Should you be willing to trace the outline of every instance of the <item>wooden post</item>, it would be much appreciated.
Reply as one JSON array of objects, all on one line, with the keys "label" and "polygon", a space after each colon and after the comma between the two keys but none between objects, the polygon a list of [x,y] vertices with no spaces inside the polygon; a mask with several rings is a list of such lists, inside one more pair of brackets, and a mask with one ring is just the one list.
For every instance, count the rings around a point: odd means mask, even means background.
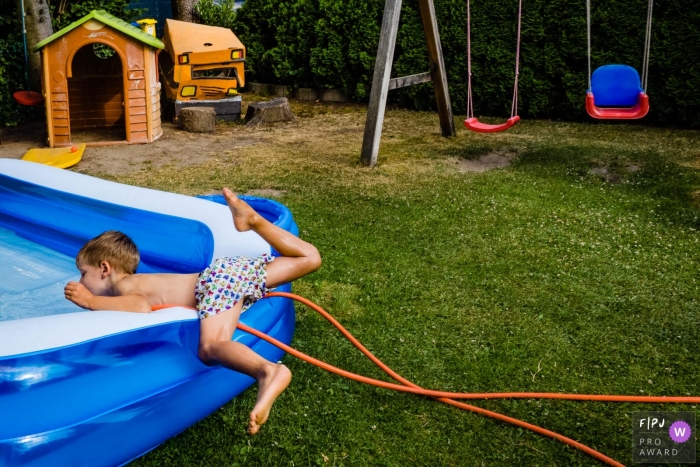
[{"label": "wooden post", "polygon": [[369,167],[376,165],[389,86],[390,77],[399,22],[402,0],[386,0],[378,49],[376,59],[367,117],[362,148],[362,162]]},{"label": "wooden post", "polygon": [[430,66],[430,72],[398,78],[390,79],[394,51],[400,16],[401,0],[386,0],[385,8],[375,66],[362,147],[361,159],[365,165],[372,167],[376,165],[388,92],[389,90],[429,81],[433,82],[440,120],[442,135],[446,137],[456,136],[444,62],[439,35],[433,0],[418,0],[428,51]]},{"label": "wooden post", "polygon": [[430,70],[434,87],[440,122],[443,137],[451,137],[456,135],[449,93],[446,73],[439,35],[435,10],[433,0],[418,0],[427,46],[430,65]]}]

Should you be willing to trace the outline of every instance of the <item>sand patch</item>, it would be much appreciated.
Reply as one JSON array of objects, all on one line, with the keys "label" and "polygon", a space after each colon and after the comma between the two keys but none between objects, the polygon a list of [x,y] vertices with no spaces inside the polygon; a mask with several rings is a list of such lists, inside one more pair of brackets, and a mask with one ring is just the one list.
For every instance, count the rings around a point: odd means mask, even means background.
[{"label": "sand patch", "polygon": [[699,207],[700,207],[700,190],[697,190],[691,193],[691,198],[692,198],[694,203]]},{"label": "sand patch", "polygon": [[589,170],[589,173],[599,176],[603,180],[615,184],[621,183],[621,177],[616,173],[611,171],[606,167],[597,167]]},{"label": "sand patch", "polygon": [[506,167],[510,165],[515,157],[515,153],[499,153],[493,152],[479,157],[478,159],[472,160],[462,158],[457,162],[459,171],[464,172],[481,173],[489,170]]},{"label": "sand patch", "polygon": [[[608,168],[609,167],[602,167],[596,167],[589,170],[589,174],[595,175],[599,177],[603,180],[609,182],[613,184],[617,184],[622,183],[622,179],[620,174]],[[633,173],[637,172],[641,170],[640,166],[635,164],[632,164],[625,166],[624,171],[628,173]]]}]

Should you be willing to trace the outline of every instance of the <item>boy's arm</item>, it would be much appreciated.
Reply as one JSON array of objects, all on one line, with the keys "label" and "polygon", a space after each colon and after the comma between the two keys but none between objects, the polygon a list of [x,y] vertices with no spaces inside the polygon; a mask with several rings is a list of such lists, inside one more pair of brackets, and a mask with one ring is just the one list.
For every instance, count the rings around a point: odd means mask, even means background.
[{"label": "boy's arm", "polygon": [[115,288],[116,296],[102,296],[94,295],[83,285],[77,282],[69,282],[64,291],[66,298],[82,308],[88,309],[93,311],[108,310],[149,313],[152,311],[150,302],[147,296],[139,289],[137,284],[118,284]]}]

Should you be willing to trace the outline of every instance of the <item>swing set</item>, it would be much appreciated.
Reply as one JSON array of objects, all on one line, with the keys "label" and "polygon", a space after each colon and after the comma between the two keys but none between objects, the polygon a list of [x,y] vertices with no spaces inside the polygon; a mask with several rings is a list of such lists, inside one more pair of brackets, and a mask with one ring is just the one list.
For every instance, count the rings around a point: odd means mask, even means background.
[{"label": "swing set", "polygon": [[[418,0],[428,49],[431,72],[391,79],[390,75],[398,25],[401,0],[386,0],[378,50],[362,149],[362,161],[372,168],[376,163],[388,90],[433,81],[443,137],[455,136],[445,69],[434,8],[432,0]],[[653,0],[648,0],[647,20],[641,80],[636,69],[628,65],[616,64],[603,65],[591,73],[591,3],[587,0],[588,88],[586,95],[586,110],[591,117],[603,120],[627,120],[644,118],[649,112],[649,100],[646,93],[650,52]],[[466,118],[464,125],[468,130],[480,133],[494,133],[504,131],[518,123],[518,94],[522,12],[522,0],[519,0],[517,23],[515,70],[511,115],[506,122],[494,125],[480,122],[474,115],[473,105],[471,50],[471,21],[470,0],[467,0],[467,58],[468,72]]]},{"label": "swing set", "polygon": [[[586,100],[586,110],[592,118],[607,120],[640,119],[649,113],[649,100],[646,92],[650,51],[653,0],[649,0],[648,6],[644,54],[641,80],[638,71],[629,65],[615,64],[604,65],[591,72],[591,1],[587,0],[588,85]],[[470,0],[467,0],[467,60],[468,64],[467,117],[464,124],[467,129],[481,133],[492,133],[506,130],[516,124],[520,119],[517,113],[517,102],[522,12],[522,0],[519,0],[515,72],[511,117],[504,124],[490,125],[479,122],[473,112],[471,53],[471,33]]]}]

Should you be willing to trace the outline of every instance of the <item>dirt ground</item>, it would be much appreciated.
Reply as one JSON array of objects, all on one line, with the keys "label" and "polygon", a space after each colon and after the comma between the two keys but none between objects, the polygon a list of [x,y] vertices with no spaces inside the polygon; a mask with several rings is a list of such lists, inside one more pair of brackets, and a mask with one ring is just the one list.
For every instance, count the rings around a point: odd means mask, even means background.
[{"label": "dirt ground", "polygon": [[[196,134],[184,132],[175,124],[163,122],[163,135],[156,142],[149,144],[125,145],[117,145],[86,148],[82,159],[76,169],[82,172],[111,174],[115,175],[141,169],[148,166],[155,167],[170,164],[181,167],[203,163],[221,154],[233,154],[237,149],[255,144],[259,140],[249,135],[240,136],[242,126],[221,124],[213,134]],[[9,158],[20,159],[29,149],[46,147],[46,130],[43,122],[32,122],[18,127],[7,128],[3,132],[0,148],[0,158]],[[96,134],[88,134],[73,135],[74,141],[79,142],[95,140]]]},{"label": "dirt ground", "polygon": [[506,167],[510,165],[512,160],[517,156],[513,153],[498,154],[500,153],[489,153],[481,156],[477,159],[467,159],[461,158],[458,162],[459,170],[463,172],[472,172],[481,173],[492,169]]},{"label": "dirt ground", "polygon": [[[214,134],[199,134],[182,131],[178,125],[168,122],[162,122],[163,134],[155,143],[129,145],[123,144],[86,148],[81,162],[70,170],[96,175],[100,174],[117,176],[169,166],[177,168],[204,164],[208,162],[231,162],[252,154],[270,158],[311,154],[324,154],[324,159],[351,165],[358,164],[366,116],[366,106],[354,103],[335,104],[302,102],[290,98],[290,106],[296,118],[295,122],[248,128],[242,124],[218,123]],[[413,143],[406,140],[411,128],[429,129],[421,137],[435,146],[446,150],[452,144],[449,139],[440,137],[435,114],[428,112],[397,111],[385,120],[382,142],[384,148],[407,145],[405,153],[410,154]],[[44,121],[36,121],[27,124],[3,129],[0,139],[0,158],[20,159],[29,149],[47,147],[47,136]],[[500,153],[482,155],[473,160],[455,159],[452,168],[465,172],[481,172],[509,165],[515,154],[502,150]],[[73,141],[77,143],[95,141],[124,139],[123,133],[73,132]],[[243,98],[243,115],[249,102],[267,99],[262,96],[247,93]]]},{"label": "dirt ground", "polygon": [[[297,148],[300,144],[316,141],[327,149],[338,145],[345,146],[349,143],[357,146],[358,158],[366,115],[366,106],[354,103],[325,103],[303,102],[290,98],[290,107],[296,119],[292,122],[264,125],[248,128],[241,122],[235,123],[217,122],[216,131],[210,134],[190,133],[182,130],[179,125],[162,120],[163,135],[154,143],[142,144],[119,144],[86,148],[80,163],[70,170],[93,175],[119,175],[170,166],[177,168],[204,164],[208,162],[229,162],[241,159],[244,152],[270,155],[279,153],[280,145],[289,148]],[[38,120],[15,127],[0,128],[0,158],[20,159],[30,148],[48,148],[45,121]],[[100,131],[74,131],[71,136],[74,143],[98,141],[116,141],[124,139],[123,131],[104,130]],[[243,93],[242,115],[246,114],[248,104],[273,98],[255,94]]]}]

